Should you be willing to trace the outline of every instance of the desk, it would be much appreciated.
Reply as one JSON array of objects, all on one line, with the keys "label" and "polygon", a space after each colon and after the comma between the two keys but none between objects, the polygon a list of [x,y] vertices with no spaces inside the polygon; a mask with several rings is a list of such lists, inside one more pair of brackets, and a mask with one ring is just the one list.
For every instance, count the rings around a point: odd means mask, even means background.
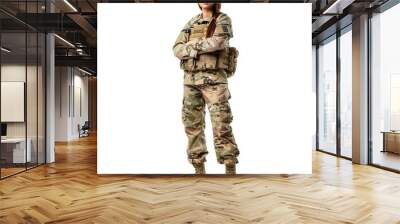
[{"label": "desk", "polygon": [[385,131],[380,133],[383,133],[383,148],[382,152],[390,152],[398,154],[400,154],[400,132],[398,131]]},{"label": "desk", "polygon": [[1,153],[2,159],[4,159],[6,163],[15,163],[13,164],[20,163],[31,162],[31,148],[32,142],[30,138],[26,138],[27,142],[26,153],[25,155],[25,138],[8,138],[4,139],[1,139]]}]

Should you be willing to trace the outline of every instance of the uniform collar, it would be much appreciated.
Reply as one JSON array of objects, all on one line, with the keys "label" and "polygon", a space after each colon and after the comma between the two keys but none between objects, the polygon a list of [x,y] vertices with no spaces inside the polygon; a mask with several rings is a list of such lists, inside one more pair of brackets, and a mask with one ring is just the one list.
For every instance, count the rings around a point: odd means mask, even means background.
[{"label": "uniform collar", "polygon": [[202,15],[202,13],[200,13],[200,18],[204,20],[211,20],[213,17],[212,16],[207,18],[203,18]]},{"label": "uniform collar", "polygon": [[197,20],[198,21],[211,21],[213,17],[206,18],[202,18],[202,13],[200,13],[199,15],[198,13]]}]

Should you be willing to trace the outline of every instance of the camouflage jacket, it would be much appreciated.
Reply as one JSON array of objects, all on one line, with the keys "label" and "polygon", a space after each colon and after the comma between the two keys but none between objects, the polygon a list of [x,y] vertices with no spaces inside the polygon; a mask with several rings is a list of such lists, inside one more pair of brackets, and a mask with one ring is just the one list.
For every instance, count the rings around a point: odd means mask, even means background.
[{"label": "camouflage jacket", "polygon": [[[189,31],[192,25],[196,22],[200,22],[206,21],[210,22],[213,18],[202,18],[202,14],[199,14],[191,18],[185,25],[179,34],[173,46],[174,55],[179,59],[196,58],[198,54],[217,51],[229,46],[229,39],[233,37],[231,22],[229,16],[221,12],[216,21],[216,27],[213,36],[206,38],[200,38],[189,41]],[[194,85],[198,85],[214,83],[227,83],[227,76],[225,70],[220,71],[206,72],[199,72],[193,73],[185,72],[184,77],[184,84]]]}]

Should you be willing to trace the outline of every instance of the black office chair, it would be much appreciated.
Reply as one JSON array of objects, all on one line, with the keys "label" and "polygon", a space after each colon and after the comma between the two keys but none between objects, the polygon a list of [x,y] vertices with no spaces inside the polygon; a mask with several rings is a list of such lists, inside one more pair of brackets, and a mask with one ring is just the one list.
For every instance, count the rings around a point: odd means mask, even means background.
[{"label": "black office chair", "polygon": [[78,125],[79,133],[79,138],[82,137],[87,137],[89,134],[90,124],[89,126],[89,121],[85,121],[84,125],[80,127],[80,125]]}]

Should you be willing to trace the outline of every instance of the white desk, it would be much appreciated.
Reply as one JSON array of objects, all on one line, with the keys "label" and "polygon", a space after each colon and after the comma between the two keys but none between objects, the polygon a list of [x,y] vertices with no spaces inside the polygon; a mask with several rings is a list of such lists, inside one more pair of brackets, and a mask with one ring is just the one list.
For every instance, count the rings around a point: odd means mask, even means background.
[{"label": "white desk", "polygon": [[4,139],[1,139],[2,149],[3,152],[3,147],[13,147],[12,150],[13,151],[12,156],[12,163],[20,163],[31,162],[31,148],[32,142],[30,138],[26,138],[27,142],[26,153],[25,155],[25,138],[8,138]]}]

